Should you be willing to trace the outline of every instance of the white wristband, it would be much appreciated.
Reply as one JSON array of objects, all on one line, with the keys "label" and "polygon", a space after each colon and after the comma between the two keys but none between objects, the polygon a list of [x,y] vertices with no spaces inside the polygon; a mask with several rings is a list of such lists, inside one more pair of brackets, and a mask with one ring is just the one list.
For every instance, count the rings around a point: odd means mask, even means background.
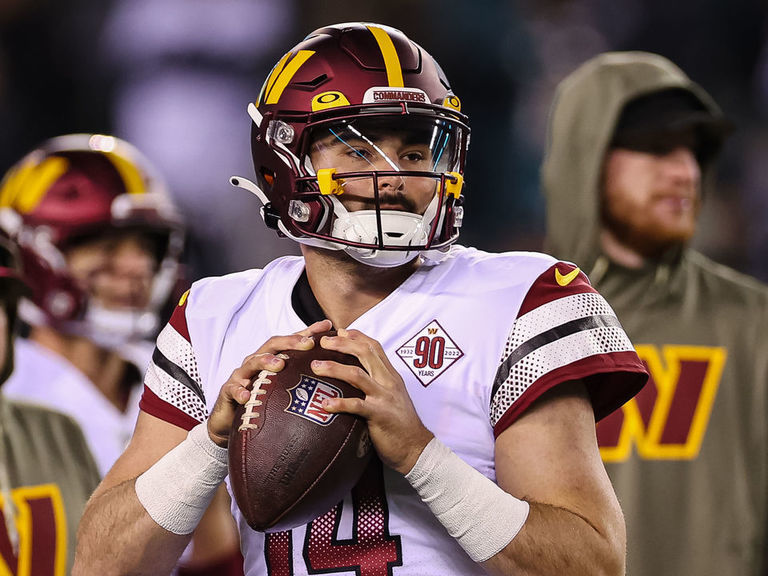
[{"label": "white wristband", "polygon": [[209,438],[206,421],[192,428],[185,440],[166,454],[156,463],[135,480],[135,491],[141,504],[156,523],[167,530],[176,534],[189,534],[193,532],[214,496],[217,489],[228,473],[227,449],[218,446]]},{"label": "white wristband", "polygon": [[484,562],[502,550],[518,533],[527,519],[529,511],[528,503],[518,499],[503,490],[491,480],[462,460],[440,441],[434,437],[423,451],[413,468],[405,477],[451,536],[455,538],[474,562]]}]

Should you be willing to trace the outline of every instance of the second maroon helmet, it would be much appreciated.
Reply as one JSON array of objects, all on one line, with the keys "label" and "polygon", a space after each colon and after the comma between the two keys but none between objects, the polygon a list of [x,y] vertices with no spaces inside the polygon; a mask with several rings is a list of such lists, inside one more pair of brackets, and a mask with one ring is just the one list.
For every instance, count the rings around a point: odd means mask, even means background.
[{"label": "second maroon helmet", "polygon": [[[28,154],[11,168],[0,183],[0,224],[19,245],[23,267],[31,289],[29,300],[22,303],[22,317],[27,323],[52,325],[64,332],[88,336],[100,343],[111,344],[152,333],[157,322],[157,312],[167,299],[176,280],[184,233],[182,222],[163,180],[149,160],[131,144],[113,136],[98,134],[71,134],[50,139]],[[153,283],[151,302],[146,310],[132,310],[119,314],[101,310],[85,288],[72,277],[66,258],[67,250],[80,242],[125,229],[136,229],[153,239],[159,268]]]}]

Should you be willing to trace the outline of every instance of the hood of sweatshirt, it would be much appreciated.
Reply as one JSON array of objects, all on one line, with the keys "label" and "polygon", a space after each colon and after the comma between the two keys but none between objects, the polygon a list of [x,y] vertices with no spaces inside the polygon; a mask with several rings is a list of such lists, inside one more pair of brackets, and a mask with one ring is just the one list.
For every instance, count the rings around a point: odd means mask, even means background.
[{"label": "hood of sweatshirt", "polygon": [[[720,109],[704,90],[688,78],[682,70],[665,58],[651,53],[634,51],[604,53],[586,62],[564,79],[557,88],[549,119],[547,146],[542,167],[542,186],[546,199],[547,251],[558,258],[576,263],[595,281],[608,265],[600,250],[600,192],[604,160],[624,106],[635,98],[668,89],[682,89],[693,95],[714,117],[723,118]],[[673,266],[681,262],[679,248],[650,267]],[[702,169],[703,186],[707,187],[712,179],[712,162]],[[667,269],[663,274],[668,279],[672,271]]]}]

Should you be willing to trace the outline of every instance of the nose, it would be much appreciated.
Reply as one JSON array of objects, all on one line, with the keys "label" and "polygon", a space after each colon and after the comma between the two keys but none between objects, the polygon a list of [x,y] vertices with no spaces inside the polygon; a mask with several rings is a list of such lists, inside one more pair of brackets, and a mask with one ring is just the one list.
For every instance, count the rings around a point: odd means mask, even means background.
[{"label": "nose", "polygon": [[[394,172],[401,170],[398,160],[396,150],[389,150],[385,147],[380,147],[381,155],[374,163],[374,167],[375,171]],[[392,174],[390,175],[377,175],[377,185],[380,192],[392,193],[405,190],[405,184],[403,176]]]},{"label": "nose", "polygon": [[665,171],[668,177],[674,181],[685,184],[698,184],[701,178],[701,169],[693,151],[689,147],[681,146],[666,154],[664,158]]},{"label": "nose", "polygon": [[379,192],[392,193],[405,191],[405,182],[403,177],[399,175],[377,175],[377,183]]},{"label": "nose", "polygon": [[106,273],[102,275],[100,285],[100,293],[106,304],[121,307],[143,307],[148,303],[154,274],[155,258],[147,249],[134,239],[127,238],[119,242],[111,254],[111,260]]}]

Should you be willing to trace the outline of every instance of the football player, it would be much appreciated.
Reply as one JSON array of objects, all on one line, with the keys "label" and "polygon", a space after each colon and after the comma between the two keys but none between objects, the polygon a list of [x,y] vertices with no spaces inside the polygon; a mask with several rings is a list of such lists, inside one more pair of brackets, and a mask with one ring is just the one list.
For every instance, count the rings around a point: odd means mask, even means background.
[{"label": "football player", "polygon": [[755,280],[712,261],[690,247],[707,187],[713,186],[717,156],[730,126],[711,96],[666,58],[645,52],[617,52],[599,55],[583,64],[560,83],[551,116],[549,145],[542,172],[547,201],[549,247],[554,254],[580,264],[613,307],[651,372],[652,381],[634,401],[598,425],[598,437],[604,461],[624,510],[628,535],[628,572],[634,576],[692,574],[762,576],[768,573],[768,449],[768,429],[765,418],[768,395],[768,288]]},{"label": "football player", "polygon": [[[279,371],[284,365],[278,351],[322,346],[357,356],[365,370],[334,363],[315,363],[314,374],[342,378],[365,392],[364,401],[339,398],[322,403],[327,412],[349,412],[365,418],[379,456],[348,497],[316,520],[288,531],[265,534],[249,529],[236,507],[247,574],[438,574],[525,573],[536,567],[540,574],[623,574],[624,528],[620,510],[599,457],[593,424],[636,393],[648,376],[611,310],[577,267],[538,253],[490,254],[456,244],[463,217],[463,181],[469,129],[461,104],[434,58],[400,31],[379,24],[351,23],[327,26],[312,33],[278,62],[249,110],[256,182],[237,176],[232,181],[257,195],[266,225],[300,243],[303,256],[278,258],[263,269],[195,282],[159,336],[146,379],[139,422],[128,449],[97,490],[81,525],[75,573],[125,572],[146,573],[172,565],[198,521],[199,513],[227,475],[227,443],[235,408],[250,396],[246,386],[262,370]],[[339,336],[312,338],[333,325]]]},{"label": "football player", "polygon": [[[0,500],[3,522],[0,526],[0,566],[9,574],[40,574],[63,575],[71,570],[74,556],[76,528],[88,497],[98,484],[100,475],[81,430],[70,417],[47,408],[12,400],[0,390]],[[19,297],[28,291],[21,274],[17,246],[0,230],[0,385],[13,373],[15,330]]]},{"label": "football player", "polygon": [[[157,332],[160,311],[176,286],[184,229],[163,181],[151,164],[134,146],[114,136],[95,134],[73,134],[50,139],[24,157],[7,173],[0,186],[0,223],[17,241],[32,291],[20,306],[20,316],[28,327],[28,338],[18,340],[15,371],[5,391],[11,397],[52,407],[72,416],[81,426],[103,476],[128,444],[139,409],[142,374],[149,362],[152,350],[151,339]],[[233,529],[229,546],[235,553]]]},{"label": "football player", "polygon": [[17,369],[6,390],[7,394],[52,405],[80,420],[103,475],[128,443],[138,411],[141,375],[152,353],[142,351],[141,345],[156,334],[159,307],[167,300],[176,280],[183,229],[162,181],[139,151],[126,142],[108,135],[74,134],[51,139],[21,159],[5,176],[0,189],[0,224],[17,240],[33,293],[21,303],[21,318],[29,327],[29,336],[17,344]]}]

